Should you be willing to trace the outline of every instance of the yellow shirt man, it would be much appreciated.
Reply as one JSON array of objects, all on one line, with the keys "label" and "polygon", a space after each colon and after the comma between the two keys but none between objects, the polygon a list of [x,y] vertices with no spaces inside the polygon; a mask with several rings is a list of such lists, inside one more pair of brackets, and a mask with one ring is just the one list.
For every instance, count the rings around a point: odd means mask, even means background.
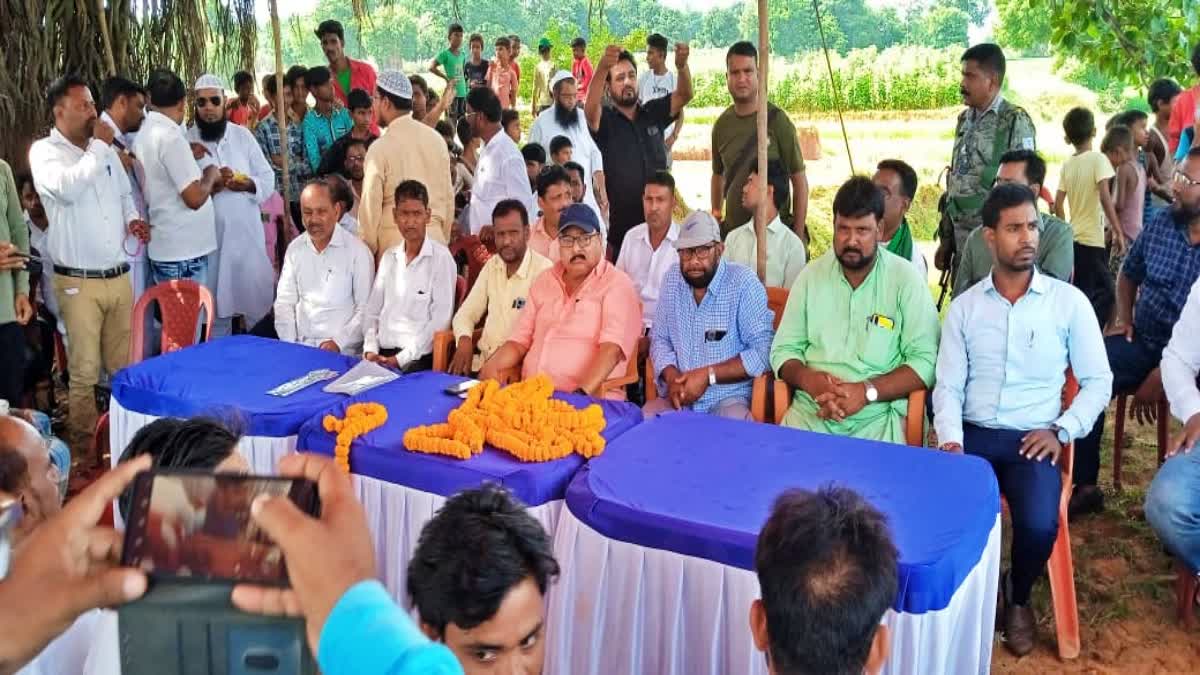
[{"label": "yellow shirt man", "polygon": [[528,247],[517,271],[512,277],[508,276],[504,260],[498,255],[492,256],[484,265],[472,289],[454,316],[452,326],[456,344],[461,338],[471,336],[479,320],[486,314],[487,318],[477,344],[478,354],[474,357],[472,369],[477,371],[484,361],[510,337],[521,309],[525,306],[531,284],[541,273],[554,266],[552,261]]}]

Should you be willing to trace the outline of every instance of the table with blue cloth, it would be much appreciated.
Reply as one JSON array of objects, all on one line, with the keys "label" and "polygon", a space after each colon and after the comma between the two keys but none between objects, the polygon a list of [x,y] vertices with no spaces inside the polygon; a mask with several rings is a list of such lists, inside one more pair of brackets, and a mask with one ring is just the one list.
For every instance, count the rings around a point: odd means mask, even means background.
[{"label": "table with blue cloth", "polygon": [[296,448],[296,436],[302,424],[346,396],[321,391],[328,382],[319,382],[286,397],[271,396],[265,392],[316,369],[329,369],[342,374],[358,363],[357,359],[297,344],[246,336],[236,336],[217,339],[137,363],[119,372],[113,380],[110,408],[110,438],[113,465],[138,430],[160,417],[212,416],[234,423],[244,435],[238,446],[256,474],[275,474],[278,460]]},{"label": "table with blue cloth", "polygon": [[[352,441],[350,452],[350,469],[374,535],[379,573],[384,584],[398,601],[408,604],[405,584],[407,567],[422,528],[449,496],[487,482],[502,484],[525,503],[551,536],[555,534],[565,492],[572,478],[586,462],[581,456],[573,454],[559,460],[529,464],[486,444],[482,453],[467,460],[409,451],[403,447],[403,434],[412,427],[444,422],[451,410],[463,404],[463,398],[445,393],[445,389],[466,379],[440,372],[422,372],[409,375],[343,400],[305,423],[299,433],[299,449],[333,456],[336,438],[334,433],[325,431],[322,420],[326,413],[342,419],[349,404],[369,402],[383,404],[389,413],[386,424]],[[580,408],[594,403],[602,406],[607,424],[602,434],[608,444],[643,420],[640,409],[630,403],[599,400],[580,395],[557,393],[553,396]]]},{"label": "table with blue cloth", "polygon": [[1000,504],[998,487],[990,466],[978,458],[681,412],[647,421],[617,438],[604,454],[581,468],[569,486],[555,541],[555,553],[564,573],[550,592],[545,672],[590,675],[617,673],[691,675],[768,672],[763,654],[755,649],[748,624],[749,606],[760,594],[752,560],[757,537],[775,499],[788,488],[815,489],[830,483],[854,489],[886,515],[899,553],[899,594],[883,621],[891,628],[892,646],[886,673],[984,673],[989,672],[1000,555]]}]

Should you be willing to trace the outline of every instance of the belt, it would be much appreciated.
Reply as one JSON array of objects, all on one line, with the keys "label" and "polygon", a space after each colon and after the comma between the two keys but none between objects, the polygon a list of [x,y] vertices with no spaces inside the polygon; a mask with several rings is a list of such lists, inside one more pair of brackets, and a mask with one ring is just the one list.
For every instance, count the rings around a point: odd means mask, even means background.
[{"label": "belt", "polygon": [[54,265],[53,270],[56,274],[69,277],[88,279],[112,279],[122,276],[130,271],[130,266],[127,262],[112,268],[101,270],[90,270]]}]

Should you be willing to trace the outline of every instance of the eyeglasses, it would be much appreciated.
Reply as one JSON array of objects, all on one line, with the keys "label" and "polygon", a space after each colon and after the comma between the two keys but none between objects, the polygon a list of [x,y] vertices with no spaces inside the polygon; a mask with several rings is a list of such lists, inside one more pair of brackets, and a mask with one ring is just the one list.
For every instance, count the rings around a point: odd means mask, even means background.
[{"label": "eyeglasses", "polygon": [[578,246],[585,247],[595,238],[599,236],[599,232],[580,235],[559,235],[558,240],[560,246],[571,248]]},{"label": "eyeglasses", "polygon": [[1176,183],[1188,186],[1189,187],[1194,187],[1200,184],[1200,180],[1195,180],[1186,175],[1183,171],[1177,170],[1174,174],[1173,178]]},{"label": "eyeglasses", "polygon": [[679,249],[678,252],[681,261],[686,261],[694,258],[705,259],[710,258],[716,248],[717,243],[683,249]]},{"label": "eyeglasses", "polygon": [[347,164],[360,164],[365,162],[365,157],[349,155],[346,155],[344,161]]},{"label": "eyeglasses", "polygon": [[197,97],[196,101],[197,107],[206,107],[210,106],[215,107],[219,107],[222,102],[222,98],[219,96],[213,96],[211,97]]}]

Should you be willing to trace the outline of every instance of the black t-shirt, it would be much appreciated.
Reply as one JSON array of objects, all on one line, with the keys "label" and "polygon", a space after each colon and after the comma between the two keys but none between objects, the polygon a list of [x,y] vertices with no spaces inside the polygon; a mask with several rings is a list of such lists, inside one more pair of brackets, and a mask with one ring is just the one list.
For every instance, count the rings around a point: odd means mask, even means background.
[{"label": "black t-shirt", "polygon": [[489,61],[482,59],[479,64],[473,64],[468,58],[464,64],[464,73],[469,87],[487,87],[487,76],[489,68]]},{"label": "black t-shirt", "polygon": [[636,117],[631,120],[615,108],[607,105],[603,108],[599,125],[593,136],[602,154],[607,192],[610,205],[610,222],[609,239],[615,252],[619,252],[625,233],[645,220],[642,202],[645,183],[655,172],[668,168],[663,132],[676,119],[671,114],[671,97],[667,96],[638,105]]}]

